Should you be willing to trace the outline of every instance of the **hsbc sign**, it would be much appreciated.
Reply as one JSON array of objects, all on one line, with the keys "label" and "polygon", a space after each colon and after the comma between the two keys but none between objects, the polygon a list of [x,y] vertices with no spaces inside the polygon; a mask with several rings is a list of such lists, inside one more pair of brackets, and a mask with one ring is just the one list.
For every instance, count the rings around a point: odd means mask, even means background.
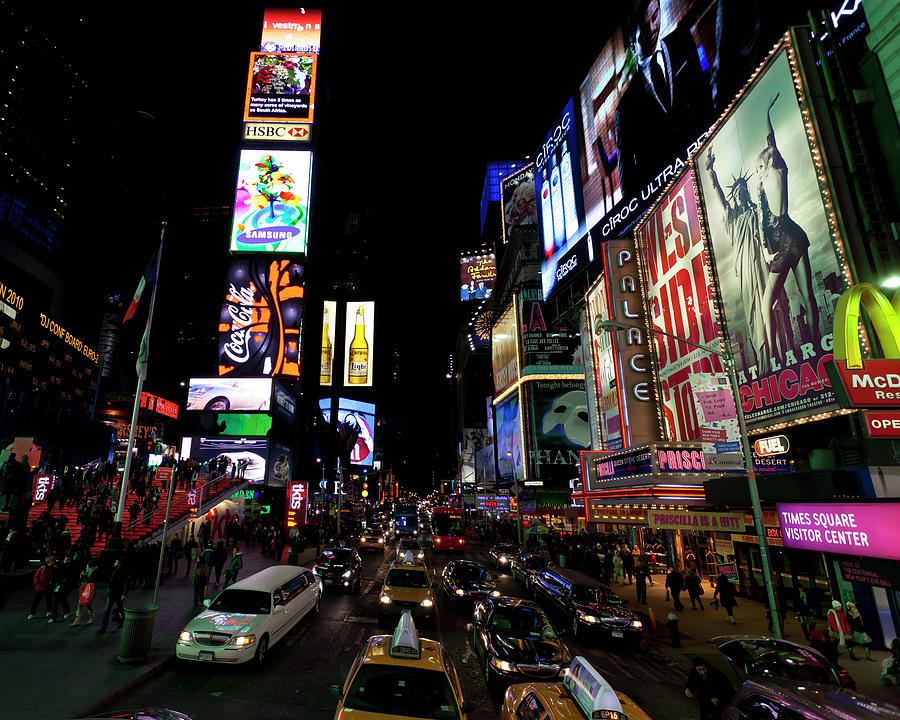
[{"label": "hsbc sign", "polygon": [[310,142],[311,124],[267,123],[244,123],[243,140],[269,141],[292,142]]}]

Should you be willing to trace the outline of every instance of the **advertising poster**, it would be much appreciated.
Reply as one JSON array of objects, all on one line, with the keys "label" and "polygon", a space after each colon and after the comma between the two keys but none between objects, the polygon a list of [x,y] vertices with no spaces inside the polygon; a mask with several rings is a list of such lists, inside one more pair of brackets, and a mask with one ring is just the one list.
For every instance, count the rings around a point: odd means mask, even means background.
[{"label": "advertising poster", "polygon": [[[642,262],[648,318],[652,328],[694,343],[720,349],[719,332],[712,304],[713,292],[709,277],[707,256],[704,250],[691,174],[687,171],[636,230]],[[654,331],[652,338],[655,348],[659,408],[666,439],[673,441],[690,441],[700,437],[690,385],[690,373],[724,372],[721,357]]]},{"label": "advertising poster", "polygon": [[219,413],[218,418],[218,427],[222,435],[243,437],[247,436],[266,435],[271,428],[272,418],[268,415],[256,413]]},{"label": "advertising poster", "polygon": [[496,279],[496,266],[494,253],[486,253],[482,255],[460,255],[460,301],[483,300],[491,296]]},{"label": "advertising poster", "polygon": [[547,298],[558,282],[571,272],[578,272],[585,269],[588,261],[580,262],[585,267],[580,267],[575,251],[585,230],[584,205],[582,195],[578,138],[578,120],[574,99],[570,99],[553,128],[549,131],[536,155],[534,167],[535,188],[542,250],[542,261],[541,268],[543,296]]},{"label": "advertising poster", "polygon": [[260,50],[267,53],[320,53],[321,22],[322,10],[317,8],[266,8],[264,14]]},{"label": "advertising poster", "polygon": [[492,442],[476,451],[475,456],[475,467],[476,483],[479,488],[492,489],[496,488],[496,469],[495,446]]},{"label": "advertising poster", "polygon": [[289,423],[293,423],[295,418],[297,401],[290,388],[275,380],[274,385],[272,406],[273,416],[279,418],[285,422]]},{"label": "advertising poster", "polygon": [[496,430],[497,436],[496,451],[499,471],[498,480],[506,483],[523,480],[524,474],[524,454],[520,412],[519,392],[514,392],[495,407]]},{"label": "advertising poster", "polygon": [[519,323],[522,345],[522,366],[520,375],[557,373],[583,373],[584,369],[581,356],[581,342],[577,329],[551,324],[552,313],[545,305],[539,289],[524,289],[519,291]]},{"label": "advertising poster", "polygon": [[465,485],[473,485],[476,481],[476,453],[484,447],[488,443],[486,430],[479,428],[463,428],[462,441],[460,447],[460,482]]},{"label": "advertising poster", "polygon": [[474,348],[480,349],[489,347],[491,342],[491,333],[494,322],[495,314],[492,309],[485,308],[479,310],[472,321],[470,335]]},{"label": "advertising poster", "polygon": [[826,213],[786,52],[782,49],[697,156],[695,162],[730,342],[734,355],[742,405],[750,430],[838,407],[824,367],[832,357],[832,330],[835,305],[845,286],[828,225]]},{"label": "advertising poster", "polygon": [[320,386],[331,386],[333,381],[334,365],[334,358],[341,353],[341,348],[336,348],[335,339],[337,319],[337,301],[323,301],[322,339],[320,373]]},{"label": "advertising poster", "polygon": [[592,329],[589,309],[584,307],[579,314],[579,322],[581,338],[581,350],[583,363],[585,371],[585,387],[590,410],[589,415],[590,427],[591,449],[597,450],[600,446],[601,436],[599,426],[598,410],[599,406],[598,390],[595,380],[597,372],[597,368],[592,355]]},{"label": "advertising poster", "polygon": [[536,237],[538,232],[537,200],[534,179],[534,163],[530,163],[524,167],[501,179],[502,225],[502,236],[504,244],[514,239],[520,238],[524,241]]},{"label": "advertising poster", "polygon": [[270,407],[273,381],[269,378],[190,378],[186,410],[229,411],[268,411]]},{"label": "advertising poster", "polygon": [[594,367],[593,384],[597,401],[598,431],[602,449],[606,451],[616,451],[624,448],[623,430],[617,379],[616,366],[615,334],[597,327],[598,322],[610,320],[608,293],[605,276],[601,276],[597,282],[589,291],[587,297],[589,316],[589,339]]},{"label": "advertising poster", "polygon": [[267,441],[265,437],[225,438],[213,438],[201,437],[190,444],[190,457],[199,463],[206,463],[212,460],[219,460],[223,458],[229,463],[228,472],[231,473],[231,465],[236,462],[245,464],[244,478],[253,484],[263,484],[266,479],[266,469]]},{"label": "advertising poster", "polygon": [[285,526],[289,532],[295,528],[302,528],[306,523],[307,516],[308,488],[309,483],[304,481],[288,481],[286,492],[286,503]]},{"label": "advertising poster", "polygon": [[317,54],[296,54],[253,52],[251,56],[244,110],[244,121],[312,122],[314,118],[314,107]]},{"label": "advertising poster", "polygon": [[526,394],[529,399],[528,423],[530,435],[529,465],[532,477],[543,479],[569,479],[579,475],[580,452],[589,449],[591,445],[587,401],[584,380],[537,380],[525,384]]},{"label": "advertising poster", "polygon": [[260,252],[305,253],[309,219],[312,153],[304,150],[279,150],[273,153],[258,150],[242,149],[240,155],[230,247],[231,252]]},{"label": "advertising poster", "polygon": [[273,438],[269,438],[268,442],[267,485],[274,487],[286,487],[292,478],[293,464],[293,448],[289,445]]},{"label": "advertising poster", "polygon": [[732,388],[727,374],[716,374],[694,373],[690,379],[704,460],[707,468],[711,470],[741,470],[745,467],[737,415]]},{"label": "advertising poster", "polygon": [[274,260],[266,256],[233,258],[228,268],[218,331],[218,374],[225,377],[246,376],[288,376],[298,378],[300,374],[301,326],[302,319],[304,291],[302,266],[289,260]]},{"label": "advertising poster", "polygon": [[374,302],[348,301],[346,305],[345,340],[344,347],[344,384],[348,386],[365,387],[371,387],[373,383],[374,335]]},{"label": "advertising poster", "polygon": [[[375,405],[346,398],[339,398],[337,415],[338,433],[356,435],[356,441],[350,452],[350,464],[371,467],[374,462]],[[321,398],[319,402],[320,409],[327,422],[331,414],[331,398]]]},{"label": "advertising poster", "polygon": [[517,333],[515,304],[511,303],[499,317],[493,328],[491,348],[495,395],[499,395],[519,379],[519,371],[517,353]]}]

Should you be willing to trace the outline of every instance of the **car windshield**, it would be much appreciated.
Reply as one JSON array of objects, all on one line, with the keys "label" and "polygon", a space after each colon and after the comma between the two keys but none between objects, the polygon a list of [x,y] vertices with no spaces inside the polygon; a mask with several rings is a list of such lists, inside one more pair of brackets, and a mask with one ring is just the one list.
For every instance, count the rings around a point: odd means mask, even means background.
[{"label": "car windshield", "polygon": [[352,561],[352,553],[347,550],[339,550],[326,550],[316,559],[316,564],[321,565],[337,565],[350,564]]},{"label": "car windshield", "polygon": [[546,564],[543,558],[537,557],[528,557],[525,561],[525,565],[526,569],[541,570],[545,568]]},{"label": "car windshield", "polygon": [[401,550],[416,550],[421,549],[419,542],[415,540],[402,540],[399,546]]},{"label": "car windshield", "polygon": [[271,609],[270,595],[266,592],[240,589],[226,589],[218,595],[208,608],[219,612],[243,614],[269,614]]},{"label": "car windshield", "polygon": [[393,587],[418,588],[428,588],[428,578],[426,572],[419,570],[396,568],[389,571],[384,584]]},{"label": "car windshield", "polygon": [[551,640],[557,638],[555,631],[546,618],[540,611],[528,608],[501,608],[496,609],[491,619],[491,629],[500,634],[522,638]]},{"label": "car windshield", "polygon": [[810,648],[776,641],[769,638],[746,638],[725,643],[719,649],[747,675],[766,678],[781,678],[834,685],[840,685],[840,681],[832,667],[824,657]]},{"label": "car windshield", "polygon": [[487,580],[487,573],[484,567],[474,565],[462,564],[456,566],[453,574],[457,580],[470,581],[482,581]]},{"label": "car windshield", "polygon": [[357,673],[344,701],[344,709],[395,717],[411,717],[435,720],[455,720],[460,717],[450,685],[444,673],[438,671],[418,668],[381,665],[363,665]]},{"label": "car windshield", "polygon": [[582,586],[577,585],[573,587],[573,600],[577,602],[594,603],[614,605],[622,605],[622,600],[616,594],[601,587]]}]

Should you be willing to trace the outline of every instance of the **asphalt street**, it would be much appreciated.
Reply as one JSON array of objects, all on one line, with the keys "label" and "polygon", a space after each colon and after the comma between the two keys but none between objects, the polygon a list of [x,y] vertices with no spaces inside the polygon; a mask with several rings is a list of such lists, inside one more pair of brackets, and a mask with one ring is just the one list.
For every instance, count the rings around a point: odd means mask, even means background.
[{"label": "asphalt street", "polygon": [[[310,614],[280,643],[271,649],[264,667],[245,666],[223,667],[180,662],[116,703],[117,708],[151,706],[172,708],[187,713],[197,720],[221,720],[234,717],[265,718],[273,720],[333,718],[337,702],[336,687],[343,682],[353,660],[368,637],[390,631],[378,627],[376,618],[379,591],[393,555],[391,549],[384,553],[362,553],[363,564],[361,595],[347,595],[326,591],[319,615]],[[573,655],[585,655],[616,689],[625,692],[655,720],[678,720],[696,717],[698,708],[684,696],[685,672],[641,648],[575,640],[565,637]],[[426,563],[433,575],[438,602],[435,628],[420,628],[420,634],[443,643],[456,664],[466,698],[477,707],[469,715],[470,720],[497,719],[503,695],[488,693],[473,642],[471,611],[451,608],[440,589],[440,574],[446,562],[459,555],[427,552]],[[527,597],[524,587],[506,574],[498,574],[498,585],[505,595]],[[465,556],[492,565],[486,547],[475,546]]]}]

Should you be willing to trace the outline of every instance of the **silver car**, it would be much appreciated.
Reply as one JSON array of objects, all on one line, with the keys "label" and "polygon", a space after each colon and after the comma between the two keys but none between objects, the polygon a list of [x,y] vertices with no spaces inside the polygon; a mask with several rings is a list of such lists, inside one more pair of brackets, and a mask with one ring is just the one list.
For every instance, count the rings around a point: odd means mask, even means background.
[{"label": "silver car", "polygon": [[723,720],[845,720],[852,718],[859,720],[881,720],[900,716],[900,708],[882,701],[870,699],[852,690],[831,685],[778,678],[767,680],[746,680],[723,711]]}]

